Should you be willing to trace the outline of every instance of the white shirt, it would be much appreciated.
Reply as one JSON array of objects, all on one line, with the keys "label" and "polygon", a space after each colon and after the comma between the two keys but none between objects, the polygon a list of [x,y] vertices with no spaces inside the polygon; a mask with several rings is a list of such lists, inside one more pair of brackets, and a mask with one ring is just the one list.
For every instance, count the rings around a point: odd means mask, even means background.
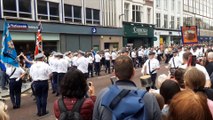
[{"label": "white shirt", "polygon": [[183,55],[185,52],[183,50],[179,52],[178,55],[179,59],[181,62],[182,64],[183,62]]},{"label": "white shirt", "polygon": [[[13,67],[14,66],[7,67],[6,65],[6,73],[9,77],[12,73],[14,74],[9,78],[11,79],[18,78],[23,74],[26,72],[20,67]],[[15,71],[14,73],[13,73],[14,69]],[[16,68],[16,71],[15,69]]]},{"label": "white shirt", "polygon": [[[205,67],[202,66],[198,64],[197,63],[195,67],[199,70],[202,71],[205,75],[206,80],[210,80],[210,77]],[[185,65],[181,65],[180,68],[187,69],[187,64],[183,64]]]},{"label": "white shirt", "polygon": [[116,52],[112,52],[112,60],[114,60],[118,57],[117,56]]},{"label": "white shirt", "polygon": [[73,66],[77,66],[77,61],[78,57],[76,56],[75,55],[72,59],[72,64]]},{"label": "white shirt", "polygon": [[111,55],[110,54],[109,52],[105,52],[104,57],[105,55],[105,60],[110,60]]},{"label": "white shirt", "polygon": [[88,63],[92,64],[94,60],[95,59],[91,56],[90,56],[86,59],[88,59]]},{"label": "white shirt", "polygon": [[133,50],[131,53],[131,57],[134,58],[136,58],[136,54]]},{"label": "white shirt", "polygon": [[98,54],[96,54],[95,57],[95,62],[100,62],[101,60],[101,56]]},{"label": "white shirt", "polygon": [[57,63],[57,73],[67,73],[69,66],[69,65],[68,61],[63,58],[62,58],[58,60]]},{"label": "white shirt", "polygon": [[142,50],[139,50],[138,52],[138,56],[141,57],[143,56],[143,54]]},{"label": "white shirt", "polygon": [[[147,60],[144,65],[141,72],[143,73],[146,72],[146,74],[150,74],[151,71],[153,74],[158,72],[156,70],[154,71],[154,69],[160,68],[160,64],[158,60],[154,58],[152,59],[151,60],[149,59]],[[146,67],[146,71],[145,69]],[[149,69],[150,67],[150,71]],[[154,72],[152,72],[153,70]]]},{"label": "white shirt", "polygon": [[87,59],[83,56],[82,55],[79,59],[78,57],[76,64],[77,62],[77,69],[81,71],[83,73],[88,73],[88,64],[89,64]]},{"label": "white shirt", "polygon": [[72,59],[67,56],[64,56],[64,59],[67,60],[69,67],[71,67],[71,63],[72,61],[70,60]]},{"label": "white shirt", "polygon": [[33,81],[37,81],[40,80],[40,81],[44,80],[48,80],[52,72],[50,67],[47,63],[39,61],[37,62],[31,66],[30,71],[30,76],[32,77]]},{"label": "white shirt", "polygon": [[49,57],[49,64],[52,72],[57,72],[57,70],[58,64],[57,64],[59,60],[57,58],[53,57],[51,57],[51,60]]},{"label": "white shirt", "polygon": [[[169,62],[169,63],[172,69],[173,68],[177,68],[182,65],[182,61],[180,60],[178,56],[174,57],[172,57]],[[173,61],[174,61],[174,62],[173,63]]]}]

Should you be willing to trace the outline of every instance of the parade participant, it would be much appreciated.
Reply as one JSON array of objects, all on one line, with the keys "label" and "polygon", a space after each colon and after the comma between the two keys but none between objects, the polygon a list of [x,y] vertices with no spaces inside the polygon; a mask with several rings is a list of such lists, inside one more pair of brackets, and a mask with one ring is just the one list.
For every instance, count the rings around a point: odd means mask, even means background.
[{"label": "parade participant", "polygon": [[64,59],[63,54],[62,53],[58,53],[58,55],[57,55],[59,59],[58,60],[56,64],[57,64],[57,91],[56,96],[59,96],[60,92],[60,84],[64,76],[67,72],[69,67],[70,67],[68,61]]},{"label": "parade participant", "polygon": [[133,63],[134,67],[136,67],[136,60],[137,56],[135,50],[132,50],[131,55],[131,56]]},{"label": "parade participant", "polygon": [[127,48],[123,47],[121,50],[121,55],[124,55],[129,56],[129,52]]},{"label": "parade participant", "polygon": [[182,64],[183,62],[183,57],[184,51],[181,45],[180,47],[179,45],[178,50],[178,55],[179,59],[181,62]]},{"label": "parade participant", "polygon": [[67,60],[69,66],[71,67],[72,63],[71,65],[72,61],[71,60],[72,56],[72,52],[70,51],[66,52],[64,55],[64,59]]},{"label": "parade participant", "polygon": [[78,54],[78,58],[76,62],[77,68],[79,70],[84,74],[85,79],[89,78],[88,77],[88,64],[89,64],[87,59],[86,59],[84,55],[86,54],[82,51],[79,51]]},{"label": "parade participant", "polygon": [[[85,78],[83,73],[79,70],[77,69],[73,69],[75,70],[70,71],[66,74],[65,75],[63,80],[61,84],[61,90],[62,98],[60,98],[54,102],[54,109],[55,117],[60,120],[65,120],[72,119],[68,117],[74,117],[68,115],[70,111],[74,109],[74,107],[76,111],[74,112],[78,112],[83,120],[92,120],[92,116],[94,105],[94,103],[91,98],[85,98],[85,96],[88,90],[88,86]],[[81,103],[78,106],[78,108],[75,108],[77,104]],[[64,116],[63,115],[64,113],[68,113]],[[94,91],[91,91],[91,93],[94,93]],[[61,109],[64,108],[65,108],[65,110]],[[78,111],[79,109],[79,113]],[[63,118],[65,119],[62,119]]]},{"label": "parade participant", "polygon": [[149,53],[149,58],[145,63],[141,71],[143,75],[146,75],[147,74],[151,76],[152,84],[152,88],[155,89],[156,89],[155,84],[156,79],[157,75],[157,70],[161,69],[160,68],[160,66],[159,62],[155,57],[155,53],[151,51]]},{"label": "parade participant", "polygon": [[22,83],[22,79],[24,76],[26,72],[20,67],[16,67],[9,65],[7,65],[6,68],[6,74],[8,75],[9,81],[9,88],[10,98],[13,106],[13,110],[14,109],[20,108],[21,100],[21,93]]},{"label": "parade participant", "polygon": [[46,109],[47,105],[48,89],[48,80],[50,79],[52,72],[50,66],[46,63],[44,61],[44,55],[41,53],[39,53],[39,54],[35,56],[36,63],[33,64],[30,69],[30,75],[32,78],[34,83],[35,91],[36,100],[37,108],[37,115],[39,116],[43,116],[49,113]]},{"label": "parade participant", "polygon": [[95,56],[95,74],[99,76],[100,74],[100,65],[101,57],[99,53],[100,53],[98,50]]},{"label": "parade participant", "polygon": [[[113,85],[102,90],[97,99],[95,103],[94,111],[93,116],[93,120],[113,120],[117,118],[118,120],[122,120],[127,117],[131,117],[136,120],[161,120],[161,112],[156,99],[152,94],[148,93],[142,94],[143,89],[138,96],[139,97],[132,95],[135,96],[131,98],[135,99],[135,101],[132,101],[129,96],[130,92],[132,93],[132,91],[138,90],[138,89],[133,81],[131,81],[131,80],[135,73],[133,64],[131,58],[125,55],[120,55],[122,56],[117,57],[115,61],[115,72],[116,78],[117,76],[119,80]],[[122,92],[112,90],[115,88],[115,87],[121,91],[129,91],[129,92],[122,96],[117,96],[117,97],[113,94],[115,97],[113,98],[111,93],[113,92],[118,93],[118,94]],[[140,106],[141,101],[143,105],[143,108],[139,107]],[[129,101],[128,104],[129,105],[125,104],[124,105],[125,101]],[[120,100],[114,103],[114,99]],[[114,108],[113,106],[116,106],[116,111]],[[108,104],[104,102],[110,102]],[[138,101],[136,100],[141,99]],[[112,107],[111,106],[113,103]],[[124,107],[123,109],[121,108]],[[122,114],[117,114],[120,113]],[[135,119],[134,117],[135,114]],[[110,103],[110,107],[109,106]]]},{"label": "parade participant", "polygon": [[77,62],[76,64],[78,57],[78,53],[75,52],[73,55],[72,60],[71,58],[72,63],[72,67],[75,68],[77,68]]},{"label": "parade participant", "polygon": [[88,78],[89,76],[90,74],[92,78],[93,76],[93,68],[94,64],[93,66],[94,59],[92,53],[88,53],[87,60],[88,58],[88,64],[89,62],[88,67]]},{"label": "parade participant", "polygon": [[181,61],[178,56],[178,51],[179,50],[175,49],[173,51],[173,57],[170,59],[169,64],[169,68],[177,69],[178,67],[182,65]]},{"label": "parade participant", "polygon": [[143,64],[142,62],[143,56],[143,51],[144,50],[140,49],[138,51],[138,56],[139,66],[137,66],[141,68]]},{"label": "parade participant", "polygon": [[210,87],[211,85],[210,77],[205,67],[202,66],[198,64],[196,64],[196,56],[192,56],[192,53],[188,52],[187,52],[183,54],[183,62],[184,64],[180,66],[180,68],[187,69],[189,67],[193,67],[193,66],[197,68],[198,70],[202,71],[205,75],[206,84],[205,87]]},{"label": "parade participant", "polygon": [[113,50],[111,55],[112,57],[113,71],[114,69],[114,64],[115,60],[117,57],[118,56],[116,52],[114,51],[116,50]]},{"label": "parade participant", "polygon": [[110,64],[111,56],[109,52],[109,49],[106,49],[104,55],[105,59],[105,63],[106,67],[105,73],[107,73],[107,70],[109,75],[111,73],[110,69],[111,65]]}]

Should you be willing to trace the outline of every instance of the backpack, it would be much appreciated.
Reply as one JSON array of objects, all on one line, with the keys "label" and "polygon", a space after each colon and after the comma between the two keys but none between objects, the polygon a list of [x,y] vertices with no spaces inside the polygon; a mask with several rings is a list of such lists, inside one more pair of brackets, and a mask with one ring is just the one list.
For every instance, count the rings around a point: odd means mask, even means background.
[{"label": "backpack", "polygon": [[58,120],[83,120],[80,114],[80,111],[81,107],[85,100],[85,98],[84,98],[77,100],[77,101],[73,107],[71,111],[68,111],[64,103],[63,98],[60,98],[58,101],[59,109],[61,114],[60,115]]},{"label": "backpack", "polygon": [[145,90],[133,90],[121,89],[115,84],[116,85],[112,85],[109,87],[109,91],[104,95],[102,100],[101,105],[107,108],[112,114],[112,120],[148,120],[146,112],[144,107],[144,103],[143,98],[147,91]]}]

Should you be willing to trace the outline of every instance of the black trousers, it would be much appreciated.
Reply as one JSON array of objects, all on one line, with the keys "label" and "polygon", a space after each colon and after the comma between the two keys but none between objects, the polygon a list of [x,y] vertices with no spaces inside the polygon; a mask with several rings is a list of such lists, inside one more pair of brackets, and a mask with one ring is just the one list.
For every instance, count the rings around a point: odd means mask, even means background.
[{"label": "black trousers", "polygon": [[107,72],[108,70],[109,75],[111,73],[110,70],[110,60],[105,60],[106,69],[105,72]]},{"label": "black trousers", "polygon": [[141,69],[142,65],[142,57],[140,55],[138,58],[139,64],[138,68],[139,66]]},{"label": "black trousers", "polygon": [[56,91],[58,95],[60,92],[60,84],[65,74],[66,73],[57,73],[57,91]]},{"label": "black trousers", "polygon": [[99,76],[100,74],[100,62],[95,62],[95,74]]},{"label": "black trousers", "polygon": [[52,89],[55,93],[57,90],[57,74],[58,76],[57,72],[53,72],[52,81]]},{"label": "black trousers", "polygon": [[12,79],[10,79],[9,86],[10,94],[10,98],[12,103],[14,107],[20,107],[21,99],[21,93],[22,81],[21,80],[17,81],[16,82],[16,78]]},{"label": "black trousers", "polygon": [[156,84],[157,73],[153,73],[155,74],[151,74],[152,86],[151,87],[152,89],[156,89],[155,82]]},{"label": "black trousers", "polygon": [[42,81],[34,81],[35,92],[36,98],[37,110],[37,114],[41,115],[46,113],[47,102],[48,92],[49,87],[48,86],[48,80],[44,80]]},{"label": "black trousers", "polygon": [[[90,77],[93,77],[93,63],[89,63],[88,68],[88,74],[92,76]],[[88,77],[89,77],[89,76],[88,75]]]}]

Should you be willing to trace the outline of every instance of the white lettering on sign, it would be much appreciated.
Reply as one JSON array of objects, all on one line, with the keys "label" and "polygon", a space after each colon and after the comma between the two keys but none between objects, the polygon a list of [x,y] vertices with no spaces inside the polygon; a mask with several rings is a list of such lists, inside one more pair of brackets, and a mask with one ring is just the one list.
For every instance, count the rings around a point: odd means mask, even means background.
[{"label": "white lettering on sign", "polygon": [[148,35],[148,29],[142,28],[133,27],[133,33],[137,33],[139,35]]}]

